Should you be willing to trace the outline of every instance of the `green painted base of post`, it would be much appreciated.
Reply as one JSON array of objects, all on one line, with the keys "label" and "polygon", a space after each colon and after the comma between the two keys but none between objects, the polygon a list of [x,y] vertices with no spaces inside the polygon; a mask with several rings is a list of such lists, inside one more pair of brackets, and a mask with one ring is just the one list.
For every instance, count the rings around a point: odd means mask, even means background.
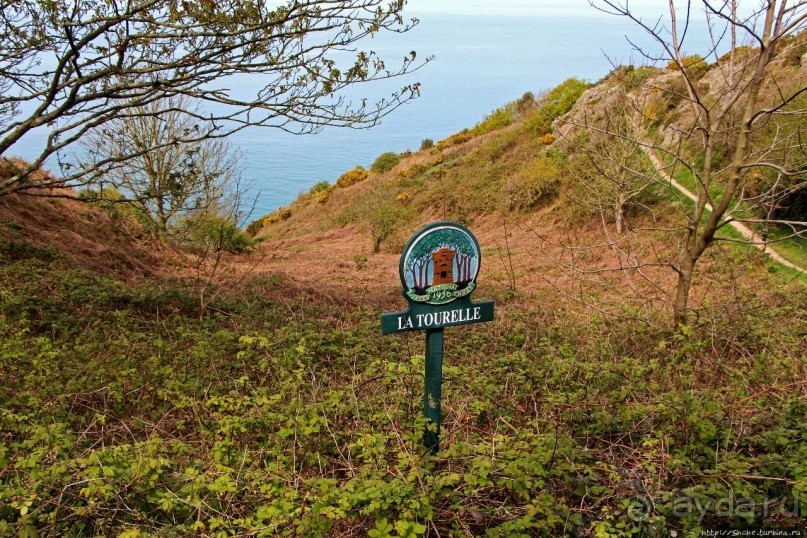
[{"label": "green painted base of post", "polygon": [[[423,403],[424,415],[428,421],[423,439],[424,445],[432,454],[436,454],[439,450],[440,415],[441,409],[441,397],[443,350],[443,329],[426,330],[425,382],[425,387]],[[435,431],[431,430],[436,427]]]}]

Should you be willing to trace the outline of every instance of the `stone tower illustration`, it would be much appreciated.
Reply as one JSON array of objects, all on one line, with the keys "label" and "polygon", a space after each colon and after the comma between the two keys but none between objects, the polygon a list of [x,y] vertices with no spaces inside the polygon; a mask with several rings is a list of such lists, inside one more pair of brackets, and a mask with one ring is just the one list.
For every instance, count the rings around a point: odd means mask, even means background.
[{"label": "stone tower illustration", "polygon": [[432,253],[433,265],[433,271],[432,286],[443,284],[450,284],[454,283],[453,270],[453,263],[455,256],[455,251],[444,247],[437,250]]}]

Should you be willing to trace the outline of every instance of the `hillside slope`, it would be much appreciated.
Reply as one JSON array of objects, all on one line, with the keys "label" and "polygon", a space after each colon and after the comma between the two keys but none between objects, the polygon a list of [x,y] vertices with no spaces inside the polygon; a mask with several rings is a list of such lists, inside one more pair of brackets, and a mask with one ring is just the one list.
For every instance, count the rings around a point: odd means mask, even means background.
[{"label": "hillside slope", "polygon": [[167,271],[172,259],[178,260],[181,256],[172,252],[167,246],[149,234],[133,219],[112,208],[108,210],[72,199],[76,194],[69,189],[47,191],[44,197],[25,195],[9,195],[0,197],[0,256],[12,260],[38,258],[48,261],[55,260],[66,268],[82,268],[98,273],[124,278],[152,275]]},{"label": "hillside slope", "polygon": [[[319,185],[293,203],[254,223],[252,228],[263,241],[257,250],[265,257],[260,267],[303,282],[342,284],[344,289],[393,288],[397,285],[397,259],[404,241],[418,228],[434,220],[453,220],[468,225],[480,239],[484,258],[481,279],[491,284],[540,295],[543,300],[590,305],[616,314],[628,303],[644,313],[667,309],[677,276],[672,266],[681,236],[674,231],[681,226],[679,211],[689,200],[673,189],[653,150],[635,158],[655,180],[624,208],[625,232],[618,230],[612,210],[602,201],[609,193],[595,190],[597,170],[591,163],[591,154],[582,149],[587,136],[579,126],[607,116],[616,106],[616,99],[627,93],[635,123],[646,125],[647,137],[654,137],[653,127],[642,114],[659,105],[648,96],[647,87],[670,85],[676,74],[671,69],[620,68],[593,87],[572,78],[538,99],[530,94],[491,113],[476,126],[414,153],[407,151],[389,171],[349,171],[332,186]],[[759,279],[788,279],[806,280],[755,249],[721,242],[706,252],[693,294],[693,307],[721,302],[720,295],[738,286],[755,287]],[[797,266],[807,258],[807,241],[794,238],[781,251]],[[805,67],[784,65],[779,72],[802,84],[807,78]],[[665,104],[665,118],[678,122],[688,113],[683,105]],[[729,274],[720,269],[728,264],[738,270]],[[737,239],[728,232],[720,232],[729,240]],[[702,80],[711,80],[708,70]]]}]

